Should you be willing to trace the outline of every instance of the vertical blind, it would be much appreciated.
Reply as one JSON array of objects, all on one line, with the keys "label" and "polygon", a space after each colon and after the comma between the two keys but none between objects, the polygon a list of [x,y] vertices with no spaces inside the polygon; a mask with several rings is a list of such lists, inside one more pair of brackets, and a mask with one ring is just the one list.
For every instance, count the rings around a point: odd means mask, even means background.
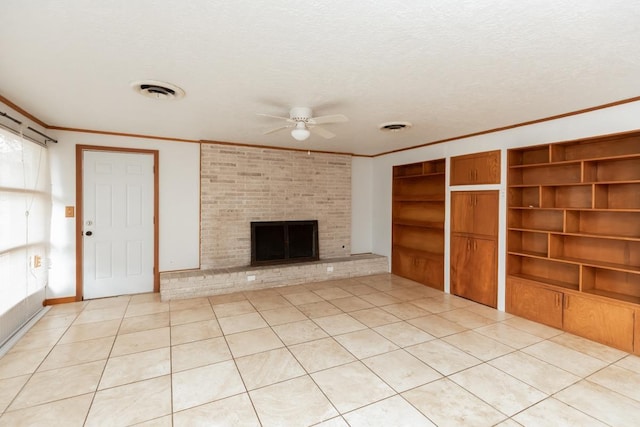
[{"label": "vertical blind", "polygon": [[48,278],[48,254],[50,230],[51,198],[50,174],[47,148],[19,136],[0,127],[0,346],[4,343],[15,331],[32,317],[42,306],[44,291]]}]

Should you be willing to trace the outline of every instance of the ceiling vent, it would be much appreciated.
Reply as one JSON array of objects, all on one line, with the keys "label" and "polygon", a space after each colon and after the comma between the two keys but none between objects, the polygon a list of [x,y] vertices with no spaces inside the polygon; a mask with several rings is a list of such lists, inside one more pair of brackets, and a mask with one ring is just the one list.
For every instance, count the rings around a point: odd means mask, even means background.
[{"label": "ceiling vent", "polygon": [[132,83],[131,85],[134,90],[144,96],[160,100],[174,100],[182,98],[185,94],[184,90],[174,85],[169,83],[151,80],[141,81]]},{"label": "ceiling vent", "polygon": [[384,132],[399,132],[408,129],[412,127],[412,124],[409,122],[388,122],[380,125],[379,124],[379,129]]}]

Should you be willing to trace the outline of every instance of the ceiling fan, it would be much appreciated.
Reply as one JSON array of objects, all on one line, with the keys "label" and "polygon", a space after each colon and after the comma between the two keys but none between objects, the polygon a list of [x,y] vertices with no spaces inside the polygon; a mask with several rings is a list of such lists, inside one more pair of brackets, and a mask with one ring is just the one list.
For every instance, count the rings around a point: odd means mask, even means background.
[{"label": "ceiling fan", "polygon": [[313,117],[312,109],[305,107],[292,107],[289,113],[289,117],[274,116],[267,114],[259,114],[257,115],[283,120],[289,123],[266,131],[265,130],[264,135],[273,133],[287,129],[292,129],[291,134],[293,138],[299,141],[303,141],[309,138],[310,134],[314,133],[327,139],[335,137],[335,134],[319,126],[325,124],[348,122],[348,118],[341,114]]}]

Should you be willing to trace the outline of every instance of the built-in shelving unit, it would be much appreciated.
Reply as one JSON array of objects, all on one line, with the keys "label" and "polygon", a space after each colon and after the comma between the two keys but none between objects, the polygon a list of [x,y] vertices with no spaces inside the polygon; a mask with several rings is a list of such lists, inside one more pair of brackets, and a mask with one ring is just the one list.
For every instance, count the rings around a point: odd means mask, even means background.
[{"label": "built-in shelving unit", "polygon": [[[602,310],[603,304],[613,303],[617,310],[628,309],[631,317],[622,323],[634,324],[634,311],[640,304],[640,133],[537,146],[509,150],[508,157],[507,310],[630,351],[634,348],[633,329],[623,331],[624,337],[617,333],[603,330],[594,320],[607,321],[610,311]],[[535,293],[536,289],[560,293],[549,300]],[[601,306],[581,305],[579,298],[594,296],[588,303]],[[581,313],[574,310],[578,306],[591,307],[591,312]],[[636,351],[640,351],[640,343],[636,343]],[[571,300],[577,301],[571,310]],[[593,309],[599,313],[595,318]]]},{"label": "built-in shelving unit", "polygon": [[423,283],[440,290],[444,290],[444,226],[445,204],[445,159],[434,160],[393,167],[392,242],[392,273]]}]

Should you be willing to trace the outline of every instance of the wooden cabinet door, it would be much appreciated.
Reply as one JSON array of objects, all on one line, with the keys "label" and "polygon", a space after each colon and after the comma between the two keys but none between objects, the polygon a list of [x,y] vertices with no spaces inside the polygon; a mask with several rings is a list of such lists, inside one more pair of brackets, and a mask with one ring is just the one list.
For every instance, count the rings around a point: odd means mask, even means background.
[{"label": "wooden cabinet door", "polygon": [[444,267],[442,257],[436,257],[420,256],[415,252],[398,248],[394,248],[392,252],[392,272],[399,276],[404,277],[440,290],[444,290]]},{"label": "wooden cabinet door", "polygon": [[496,184],[500,183],[500,158],[501,152],[498,150],[496,151],[477,153],[461,156],[456,156],[451,158],[451,168],[450,185]]},{"label": "wooden cabinet door", "polygon": [[470,283],[473,279],[473,271],[469,268],[468,268],[472,254],[471,253],[471,238],[466,236],[452,235],[450,245],[450,283],[451,293],[457,295],[461,295],[466,288],[465,284]]},{"label": "wooden cabinet door", "polygon": [[525,282],[514,278],[508,278],[506,290],[506,312],[556,328],[561,329],[563,325],[563,311],[562,306],[564,293],[537,286],[529,282]]},{"label": "wooden cabinet door", "polygon": [[408,254],[404,250],[397,248],[393,248],[392,253],[392,273],[397,275],[403,277],[413,280],[417,280],[416,274],[413,268],[415,263],[414,258]]},{"label": "wooden cabinet door", "polygon": [[473,233],[480,235],[493,236],[497,237],[498,233],[499,203],[499,191],[478,191],[473,193]]},{"label": "wooden cabinet door", "polygon": [[474,227],[474,218],[473,193],[469,192],[451,192],[451,231],[455,233],[473,233]]},{"label": "wooden cabinet door", "polygon": [[444,291],[444,267],[443,260],[429,257],[425,257],[423,258],[416,258],[414,267],[416,274],[422,279],[417,281],[430,287]]},{"label": "wooden cabinet door", "polygon": [[498,191],[478,191],[474,192],[451,192],[451,231],[455,233],[465,233],[497,237],[498,233],[499,201],[499,195]]},{"label": "wooden cabinet door", "polygon": [[628,352],[633,352],[634,330],[634,312],[632,308],[606,302],[579,295],[564,295],[564,327],[566,331]]},{"label": "wooden cabinet door", "polygon": [[491,152],[483,153],[483,155],[475,158],[475,184],[500,184],[500,151],[493,151]]},{"label": "wooden cabinet door", "polygon": [[467,185],[475,183],[473,178],[475,166],[475,157],[471,156],[459,156],[451,158],[451,168],[450,185]]},{"label": "wooden cabinet door", "polygon": [[497,246],[494,240],[481,239],[454,235],[451,240],[451,290],[453,294],[493,307],[497,307]]}]

